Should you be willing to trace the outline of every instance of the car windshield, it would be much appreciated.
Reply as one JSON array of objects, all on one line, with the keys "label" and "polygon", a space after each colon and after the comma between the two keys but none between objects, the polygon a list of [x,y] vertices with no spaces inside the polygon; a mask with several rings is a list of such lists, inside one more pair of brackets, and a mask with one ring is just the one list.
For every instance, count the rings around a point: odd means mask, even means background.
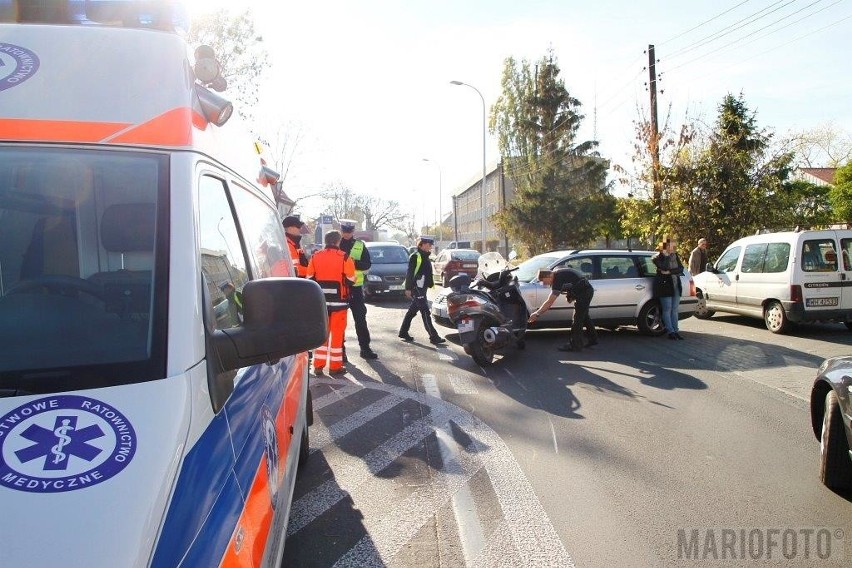
[{"label": "car windshield", "polygon": [[384,246],[368,247],[372,264],[396,264],[408,262],[408,254],[406,249],[402,246],[388,245],[390,246]]},{"label": "car windshield", "polygon": [[165,201],[168,161],[164,155],[109,151],[0,148],[0,341],[4,354],[0,361],[0,393],[52,392],[163,377],[165,334],[163,318],[165,302],[154,293],[165,286],[165,248],[156,245],[164,231],[160,203]]},{"label": "car windshield", "polygon": [[539,270],[548,268],[563,257],[558,255],[548,254],[543,254],[534,257],[520,264],[515,274],[520,282],[530,282],[536,277]]},{"label": "car windshield", "polygon": [[480,254],[478,251],[472,250],[458,250],[451,253],[451,258],[454,260],[471,261],[475,261],[479,258]]}]

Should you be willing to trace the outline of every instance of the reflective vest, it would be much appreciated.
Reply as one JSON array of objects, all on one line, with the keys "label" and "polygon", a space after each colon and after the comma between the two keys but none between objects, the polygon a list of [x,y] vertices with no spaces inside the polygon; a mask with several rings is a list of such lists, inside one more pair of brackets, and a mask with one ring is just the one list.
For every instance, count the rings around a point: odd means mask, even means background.
[{"label": "reflective vest", "polygon": [[354,263],[342,250],[335,248],[327,248],[317,252],[311,257],[307,271],[308,277],[316,281],[322,289],[325,297],[327,308],[329,312],[348,309],[349,292],[348,285],[349,277],[355,277]]},{"label": "reflective vest", "polygon": [[[365,246],[363,241],[356,239],[349,253],[350,257],[355,261],[360,260]],[[354,283],[355,286],[362,286],[364,281],[366,271],[360,270],[356,268],[356,279]]]},{"label": "reflective vest", "polygon": [[297,276],[302,277],[306,277],[307,273],[307,266],[304,266],[300,263],[304,253],[299,247],[298,249],[296,245],[288,236],[286,239],[291,260]]}]

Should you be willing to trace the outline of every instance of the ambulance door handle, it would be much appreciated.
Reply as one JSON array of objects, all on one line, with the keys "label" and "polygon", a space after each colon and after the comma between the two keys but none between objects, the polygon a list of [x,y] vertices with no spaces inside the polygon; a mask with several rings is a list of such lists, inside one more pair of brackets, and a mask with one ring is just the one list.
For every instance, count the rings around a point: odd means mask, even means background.
[{"label": "ambulance door handle", "polygon": [[844,272],[840,274],[841,278],[841,280],[846,280],[846,273]]},{"label": "ambulance door handle", "polygon": [[294,428],[291,424],[291,426],[289,426],[289,432],[291,436],[294,434]]},{"label": "ambulance door handle", "polygon": [[739,279],[739,274],[736,274],[735,277],[735,281],[738,281]]}]

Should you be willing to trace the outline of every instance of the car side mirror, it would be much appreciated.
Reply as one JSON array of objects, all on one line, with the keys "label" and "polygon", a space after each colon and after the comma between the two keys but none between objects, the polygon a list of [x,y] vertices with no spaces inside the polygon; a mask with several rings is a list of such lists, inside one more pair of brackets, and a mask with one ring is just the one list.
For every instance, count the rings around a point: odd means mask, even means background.
[{"label": "car side mirror", "polygon": [[708,262],[706,266],[706,271],[713,273],[717,273],[717,272],[713,264]]},{"label": "car side mirror", "polygon": [[244,309],[242,326],[221,330],[215,330],[212,335],[212,343],[216,351],[220,371],[227,371],[261,363],[271,363],[288,356],[318,347],[327,339],[328,319],[324,297],[320,287],[315,281],[298,278],[265,278],[247,282],[242,291]]}]

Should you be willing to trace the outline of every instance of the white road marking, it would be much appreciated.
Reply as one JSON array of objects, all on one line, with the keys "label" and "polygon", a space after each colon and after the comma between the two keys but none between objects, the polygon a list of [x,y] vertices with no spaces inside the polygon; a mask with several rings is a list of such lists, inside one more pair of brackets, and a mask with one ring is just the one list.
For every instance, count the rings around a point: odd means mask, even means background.
[{"label": "white road marking", "polygon": [[[465,562],[468,567],[485,547],[485,539],[475,503],[466,482],[452,495],[452,507],[456,520]],[[461,460],[451,433],[438,429],[436,435],[439,445],[442,460],[446,469],[448,463],[457,463]],[[425,392],[437,398],[441,398],[437,383],[433,375],[422,375],[422,380]]]},{"label": "white road marking", "polygon": [[329,444],[333,441],[341,438],[350,432],[363,425],[370,420],[403,402],[405,399],[394,394],[389,394],[381,399],[357,411],[331,426],[327,427],[319,421],[315,421],[311,429],[311,453],[315,452]]},{"label": "white road marking", "polygon": [[[385,566],[393,563],[393,557],[463,488],[467,488],[471,478],[484,467],[505,520],[494,534],[482,537],[482,544],[475,553],[464,552],[467,564],[574,567],[573,563],[511,451],[497,434],[478,418],[454,405],[432,396],[392,385],[363,381],[364,387],[383,391],[390,395],[368,407],[375,413],[392,406],[388,400],[410,399],[430,408],[429,415],[374,449],[364,458],[355,459],[339,448],[327,445],[323,451],[333,471],[336,483],[322,486],[294,503],[288,534],[303,529],[346,495],[350,495],[356,508],[362,511],[366,536],[338,560],[337,566]],[[442,444],[455,451],[427,484],[420,486],[395,506],[388,501],[397,480],[373,475],[391,464],[417,442],[430,434],[430,430],[435,430]],[[460,451],[449,423],[449,419],[472,441]],[[344,379],[321,378],[312,382],[340,387],[349,384]],[[327,431],[328,444],[344,435],[349,426]],[[372,417],[362,415],[356,422],[364,423]],[[460,536],[466,528],[459,523]],[[437,392],[437,384],[427,390]],[[318,427],[312,426],[312,439]],[[475,511],[472,498],[469,507]]]},{"label": "white road marking", "polygon": [[555,429],[552,420],[548,417],[547,417],[550,427],[552,435],[553,443],[554,447],[554,451],[558,454],[558,447],[556,438],[555,433]]},{"label": "white road marking", "polygon": [[[312,402],[314,411],[316,412],[333,403],[342,400],[362,388],[351,384],[348,384],[338,389],[333,389],[328,393],[313,400]],[[312,379],[311,382],[315,383],[316,379]]]},{"label": "white road marking", "polygon": [[438,353],[439,359],[443,361],[450,361],[450,362],[458,360],[458,356],[454,352],[447,350],[440,350]]}]

